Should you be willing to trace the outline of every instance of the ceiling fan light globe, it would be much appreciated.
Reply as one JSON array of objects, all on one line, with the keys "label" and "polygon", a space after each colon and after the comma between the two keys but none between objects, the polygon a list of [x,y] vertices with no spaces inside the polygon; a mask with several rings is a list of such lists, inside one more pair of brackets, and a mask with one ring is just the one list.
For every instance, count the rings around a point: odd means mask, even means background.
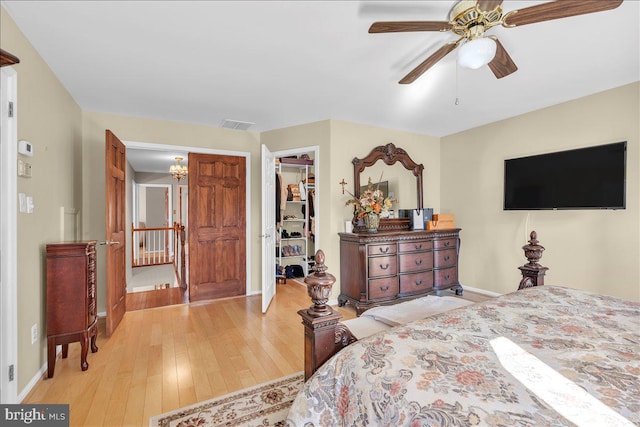
[{"label": "ceiling fan light globe", "polygon": [[458,53],[458,64],[463,67],[473,69],[477,69],[489,63],[494,57],[496,53],[497,45],[493,39],[486,37],[481,37],[469,41],[462,45]]}]

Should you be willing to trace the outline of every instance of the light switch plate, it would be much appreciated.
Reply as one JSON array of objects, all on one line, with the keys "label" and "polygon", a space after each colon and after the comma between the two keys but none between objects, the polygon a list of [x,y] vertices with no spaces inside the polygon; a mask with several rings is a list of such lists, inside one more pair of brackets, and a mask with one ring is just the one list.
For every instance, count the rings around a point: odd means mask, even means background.
[{"label": "light switch plate", "polygon": [[19,212],[22,213],[26,213],[27,209],[26,194],[24,193],[19,193]]},{"label": "light switch plate", "polygon": [[27,196],[26,199],[26,213],[30,214],[33,213],[34,207],[33,197],[31,196]]}]

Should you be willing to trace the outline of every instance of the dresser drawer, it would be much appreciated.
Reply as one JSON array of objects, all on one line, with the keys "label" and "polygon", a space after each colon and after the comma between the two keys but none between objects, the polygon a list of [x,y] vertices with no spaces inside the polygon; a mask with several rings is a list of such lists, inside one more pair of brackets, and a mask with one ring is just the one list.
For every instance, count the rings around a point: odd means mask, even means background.
[{"label": "dresser drawer", "polygon": [[396,297],[398,293],[398,276],[386,278],[369,280],[369,299],[374,300],[382,300],[391,299]]},{"label": "dresser drawer", "polygon": [[456,248],[458,239],[454,238],[450,238],[452,239],[446,239],[438,240],[434,241],[434,248],[437,249]]},{"label": "dresser drawer", "polygon": [[403,294],[420,293],[432,290],[434,281],[433,272],[432,270],[424,272],[407,274],[400,275],[400,293]]},{"label": "dresser drawer", "polygon": [[398,244],[398,250],[400,253],[407,252],[413,252],[420,251],[429,250],[433,249],[433,241],[429,240],[424,240],[426,241],[404,242]]},{"label": "dresser drawer", "polygon": [[456,266],[451,268],[447,268],[438,270],[434,270],[435,280],[435,286],[440,287],[448,285],[455,284],[458,282],[457,277],[458,272]]},{"label": "dresser drawer", "polygon": [[453,248],[453,249],[440,250],[434,252],[434,268],[442,268],[454,266],[457,264],[457,249]]},{"label": "dresser drawer", "polygon": [[367,256],[385,255],[389,255],[396,254],[396,243],[390,244],[372,245],[368,245],[367,250]]},{"label": "dresser drawer", "polygon": [[426,251],[424,252],[419,252],[402,254],[398,255],[399,259],[400,271],[401,273],[422,271],[433,268],[433,251]]},{"label": "dresser drawer", "polygon": [[397,274],[397,263],[396,256],[394,255],[392,256],[372,257],[368,258],[368,265],[369,277],[373,278],[374,277],[388,276]]}]

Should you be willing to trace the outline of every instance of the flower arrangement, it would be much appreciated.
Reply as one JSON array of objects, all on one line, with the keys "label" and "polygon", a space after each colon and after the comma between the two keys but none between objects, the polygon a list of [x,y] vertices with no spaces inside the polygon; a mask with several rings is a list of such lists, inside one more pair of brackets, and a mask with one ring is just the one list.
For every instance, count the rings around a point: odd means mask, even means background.
[{"label": "flower arrangement", "polygon": [[383,192],[379,188],[379,183],[374,186],[369,176],[367,188],[357,199],[353,194],[349,193],[352,197],[345,204],[345,206],[354,205],[356,210],[358,219],[365,217],[366,215],[373,214],[380,216],[388,217],[389,211],[392,205],[395,200],[384,196]]}]

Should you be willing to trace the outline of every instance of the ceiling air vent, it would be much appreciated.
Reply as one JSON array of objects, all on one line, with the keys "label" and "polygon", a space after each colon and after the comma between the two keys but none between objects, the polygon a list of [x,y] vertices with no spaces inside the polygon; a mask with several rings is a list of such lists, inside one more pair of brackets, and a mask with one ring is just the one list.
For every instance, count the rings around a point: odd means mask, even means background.
[{"label": "ceiling air vent", "polygon": [[256,123],[225,119],[221,122],[221,127],[224,128],[232,129],[237,130],[246,130],[250,127]]}]

